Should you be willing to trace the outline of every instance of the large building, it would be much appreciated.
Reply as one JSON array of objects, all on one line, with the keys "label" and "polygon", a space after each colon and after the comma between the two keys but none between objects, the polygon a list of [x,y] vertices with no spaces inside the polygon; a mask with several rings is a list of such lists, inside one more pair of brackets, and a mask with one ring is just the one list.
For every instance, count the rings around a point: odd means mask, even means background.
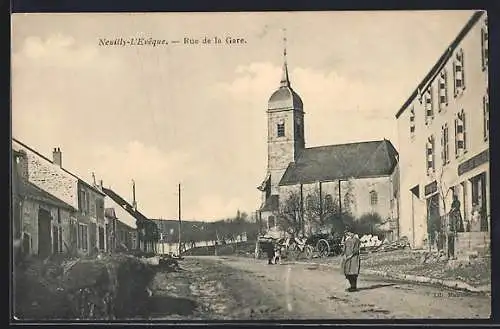
[{"label": "large building", "polygon": [[401,200],[401,234],[409,236],[412,246],[419,248],[432,246],[440,228],[447,227],[444,220],[451,207],[453,193],[457,196],[461,204],[461,213],[464,220],[465,232],[458,233],[458,250],[471,244],[481,245],[489,239],[490,220],[489,121],[488,80],[488,37],[487,18],[485,12],[475,12],[427,75],[396,114],[398,131],[400,158]]},{"label": "large building", "polygon": [[[306,148],[304,129],[305,124],[303,103],[300,97],[292,87],[289,77],[285,51],[280,87],[271,95],[268,104],[268,160],[266,177],[258,188],[262,193],[262,202],[259,209],[260,219],[269,230],[282,231],[281,223],[286,216],[296,216],[300,224],[300,230],[309,235],[319,225],[328,224],[327,216],[336,208],[339,214],[346,210],[358,218],[363,215],[377,213],[385,224],[388,239],[394,239],[399,236],[398,221],[398,153],[389,140],[371,141]],[[290,214],[290,203],[295,199],[295,214]]]}]

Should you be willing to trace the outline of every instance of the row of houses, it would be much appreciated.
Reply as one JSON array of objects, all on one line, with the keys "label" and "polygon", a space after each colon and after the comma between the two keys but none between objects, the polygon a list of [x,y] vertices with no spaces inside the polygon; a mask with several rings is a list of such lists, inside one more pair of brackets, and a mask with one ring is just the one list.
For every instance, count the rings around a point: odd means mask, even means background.
[{"label": "row of houses", "polygon": [[[328,205],[338,207],[338,213],[342,213],[350,200],[350,212],[358,218],[364,214],[378,213],[386,225],[384,229],[389,240],[407,237],[414,248],[432,248],[438,235],[453,233],[453,239],[458,240],[457,252],[468,251],[475,248],[489,248],[490,211],[488,60],[488,26],[485,12],[479,11],[474,14],[396,114],[398,132],[399,150],[395,149],[390,140],[369,141],[313,147],[306,147],[304,131],[304,105],[298,93],[292,88],[288,72],[285,48],[282,75],[279,88],[269,98],[267,111],[268,123],[268,162],[266,176],[258,188],[262,193],[262,201],[258,211],[260,220],[266,224],[269,231],[278,228],[278,219],[286,217],[306,222],[301,228],[311,232],[310,223],[323,221],[323,215]],[[449,214],[454,197],[460,202],[460,211],[464,224],[463,232],[450,232]]]},{"label": "row of houses", "polygon": [[54,148],[51,160],[20,141],[12,139],[11,171],[13,236],[15,241],[19,241],[20,248],[23,254],[45,257],[55,254],[90,255],[102,252],[111,252],[119,250],[131,250],[154,251],[156,224],[137,210],[135,198],[132,205],[111,189],[103,187],[103,181],[88,183],[62,166],[62,151],[58,148]]}]

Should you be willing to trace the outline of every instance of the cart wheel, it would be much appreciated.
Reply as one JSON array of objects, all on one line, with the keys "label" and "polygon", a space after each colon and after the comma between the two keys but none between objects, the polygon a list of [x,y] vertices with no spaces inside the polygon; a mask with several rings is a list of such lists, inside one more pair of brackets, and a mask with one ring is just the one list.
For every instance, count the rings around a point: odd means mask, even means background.
[{"label": "cart wheel", "polygon": [[326,257],[329,255],[330,251],[330,247],[328,242],[324,239],[320,239],[317,244],[316,247],[317,250],[320,257]]},{"label": "cart wheel", "polygon": [[305,251],[305,255],[307,259],[312,259],[314,250],[312,246],[308,245],[306,245],[305,248],[304,253]]}]

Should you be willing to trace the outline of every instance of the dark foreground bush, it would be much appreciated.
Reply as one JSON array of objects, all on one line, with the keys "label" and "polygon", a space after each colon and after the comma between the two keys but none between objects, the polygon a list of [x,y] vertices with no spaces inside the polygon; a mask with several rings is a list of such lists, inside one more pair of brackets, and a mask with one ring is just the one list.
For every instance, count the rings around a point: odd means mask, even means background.
[{"label": "dark foreground bush", "polygon": [[14,312],[17,318],[25,320],[52,319],[102,319],[129,318],[144,316],[147,311],[146,307],[147,295],[146,288],[151,281],[155,273],[153,268],[131,256],[123,255],[113,255],[100,258],[45,262],[38,260],[31,260],[15,269],[14,280]]}]

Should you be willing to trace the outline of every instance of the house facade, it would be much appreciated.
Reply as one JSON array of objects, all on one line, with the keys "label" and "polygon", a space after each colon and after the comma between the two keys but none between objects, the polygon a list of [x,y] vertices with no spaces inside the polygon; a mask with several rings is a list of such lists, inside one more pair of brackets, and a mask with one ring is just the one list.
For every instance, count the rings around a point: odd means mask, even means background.
[{"label": "house facade", "polygon": [[26,167],[25,162],[27,158],[25,152],[12,152],[12,184],[13,188],[12,195],[12,215],[14,231],[13,234],[14,239],[20,241],[21,252],[25,255],[39,255],[43,257],[66,252],[70,247],[70,237],[64,233],[68,231],[70,219],[76,212],[75,208],[26,180],[26,174],[22,175],[22,169]]},{"label": "house facade", "polygon": [[448,215],[454,194],[458,197],[465,232],[458,232],[456,236],[458,253],[467,246],[488,244],[490,227],[489,113],[488,86],[488,28],[486,12],[476,12],[471,18],[397,113],[398,134],[400,146],[401,232],[409,237],[413,247],[417,248],[432,247],[437,241],[436,237],[449,231]]},{"label": "house facade", "polygon": [[[347,212],[358,218],[366,214],[378,214],[385,224],[386,238],[395,239],[399,237],[399,184],[398,153],[390,141],[384,140],[332,145],[307,148],[305,144],[304,127],[304,105],[298,93],[292,89],[289,77],[285,52],[285,57],[279,89],[274,92],[268,102],[268,162],[266,176],[258,188],[262,193],[261,205],[259,209],[259,221],[263,222],[272,235],[279,234],[279,223],[283,217],[284,207],[288,208],[288,217],[294,217],[300,222],[301,230],[308,234],[315,230],[313,223],[323,223],[328,215],[336,209],[337,213]],[[290,211],[291,198],[295,201],[294,210]]]},{"label": "house facade", "polygon": [[107,226],[108,240],[109,250],[112,252],[120,250],[135,250],[138,248],[137,243],[137,227],[135,224],[135,219],[129,217],[132,217],[124,211],[120,211],[120,207],[116,204],[111,207],[108,207],[108,203],[114,202],[108,198],[106,198],[105,216],[109,224]]},{"label": "house facade", "polygon": [[[40,232],[35,229],[41,225],[40,221],[49,222],[53,233],[50,236],[59,235],[52,238],[52,245],[57,239],[59,252],[64,252],[82,254],[89,254],[106,250],[106,243],[104,209],[104,198],[105,194],[62,167],[62,154],[59,148],[55,148],[53,152],[53,160],[49,159],[28,146],[13,138],[12,149],[14,154],[24,154],[18,159],[17,169],[21,176],[31,187],[30,191],[39,190],[52,196],[68,206],[64,209],[56,210],[48,210],[29,203],[23,205],[21,220],[24,226],[29,223],[32,228],[26,231],[31,233],[32,245],[30,254],[44,255],[45,251],[39,251],[39,244]],[[44,231],[49,225],[44,224]]]},{"label": "house facade", "polygon": [[137,204],[135,200],[135,188],[134,191],[134,199],[132,205],[112,189],[103,187],[102,190],[113,202],[118,207],[114,207],[115,211],[120,211],[123,215],[123,211],[127,213],[129,217],[122,215],[117,217],[121,220],[128,218],[127,225],[136,227],[135,233],[131,234],[132,238],[132,243],[133,249],[139,250],[145,252],[156,252],[157,244],[159,240],[159,232],[158,227],[154,221],[148,218],[137,209]]}]

